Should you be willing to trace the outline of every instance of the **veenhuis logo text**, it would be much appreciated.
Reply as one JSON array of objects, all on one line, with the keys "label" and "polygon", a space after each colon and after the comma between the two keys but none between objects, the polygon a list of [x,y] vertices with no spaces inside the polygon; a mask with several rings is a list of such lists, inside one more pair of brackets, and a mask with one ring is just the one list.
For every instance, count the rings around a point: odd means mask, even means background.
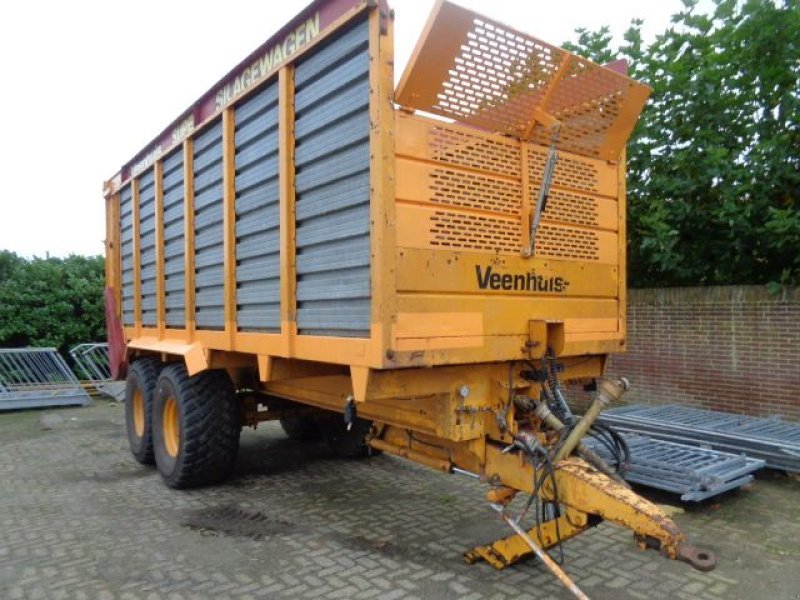
[{"label": "veenhuis logo text", "polygon": [[480,264],[475,266],[478,288],[484,290],[541,292],[565,293],[569,285],[569,281],[559,276],[548,277],[536,274],[535,269],[524,273],[496,273],[491,266],[482,267]]}]

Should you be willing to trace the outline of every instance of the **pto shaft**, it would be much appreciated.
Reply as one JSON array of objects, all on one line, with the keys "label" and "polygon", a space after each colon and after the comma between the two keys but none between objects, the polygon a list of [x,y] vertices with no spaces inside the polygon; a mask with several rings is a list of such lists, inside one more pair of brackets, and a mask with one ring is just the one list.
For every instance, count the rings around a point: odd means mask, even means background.
[{"label": "pto shaft", "polygon": [[571,455],[600,413],[611,401],[618,401],[630,387],[628,380],[623,377],[616,381],[603,381],[599,383],[597,392],[594,400],[584,415],[578,422],[554,457],[553,464],[557,464],[563,459]]}]

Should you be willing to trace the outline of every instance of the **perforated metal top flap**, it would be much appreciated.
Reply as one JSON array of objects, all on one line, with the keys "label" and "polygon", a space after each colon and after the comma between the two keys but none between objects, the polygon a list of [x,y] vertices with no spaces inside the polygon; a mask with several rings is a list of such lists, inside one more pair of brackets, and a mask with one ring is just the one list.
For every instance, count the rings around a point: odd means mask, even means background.
[{"label": "perforated metal top flap", "polygon": [[395,100],[401,106],[438,115],[481,128],[514,136],[523,140],[549,145],[553,138],[554,126],[558,124],[558,148],[586,156],[614,160],[618,158],[636,122],[650,92],[649,87],[611,69],[599,65],[453,4],[439,0],[435,6],[396,91]]}]

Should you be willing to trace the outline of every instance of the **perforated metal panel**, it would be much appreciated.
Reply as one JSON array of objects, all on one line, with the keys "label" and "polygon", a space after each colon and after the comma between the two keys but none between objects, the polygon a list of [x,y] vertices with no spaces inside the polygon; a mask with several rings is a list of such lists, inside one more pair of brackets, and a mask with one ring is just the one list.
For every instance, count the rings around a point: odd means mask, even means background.
[{"label": "perforated metal panel", "polygon": [[197,329],[224,329],[224,254],[223,201],[222,128],[221,121],[218,117],[213,123],[194,138],[193,152],[195,264],[195,321]]},{"label": "perforated metal panel", "polygon": [[537,230],[535,252],[536,256],[575,260],[596,261],[600,259],[600,241],[597,232],[572,227],[551,225],[543,222]]},{"label": "perforated metal panel", "polygon": [[[429,247],[519,255],[529,224],[523,221],[524,174],[527,170],[527,204],[532,209],[537,201],[548,149],[532,143],[516,141],[486,133],[418,117],[401,117],[398,122],[398,156],[422,161],[406,168],[407,162],[401,160],[397,169],[398,189],[414,189],[414,198],[401,198],[399,210],[403,210],[403,200],[412,200],[415,207],[427,204],[431,210],[414,213],[427,218],[427,222],[412,221],[427,229]],[[558,155],[553,181],[536,238],[535,257],[561,260],[615,262],[617,254],[617,179],[616,166],[561,151]],[[403,178],[423,178],[427,186],[407,185]]]},{"label": "perforated metal panel", "polygon": [[558,221],[591,227],[596,227],[599,222],[599,212],[597,200],[590,196],[559,190],[551,190],[545,212],[549,218]]},{"label": "perforated metal panel", "polygon": [[520,181],[511,181],[478,174],[448,169],[436,169],[431,173],[430,196],[431,202],[453,206],[458,206],[482,210],[490,210],[517,216],[520,214],[522,189]]},{"label": "perforated metal panel", "polygon": [[163,160],[164,252],[164,263],[165,323],[168,328],[183,328],[185,324],[185,244],[184,171],[183,150],[180,146]]},{"label": "perforated metal panel", "polygon": [[235,108],[236,229],[237,324],[240,330],[280,332],[280,246],[278,132],[278,101],[277,84],[274,82]]},{"label": "perforated metal panel", "polygon": [[461,122],[546,145],[552,140],[552,119],[560,121],[559,148],[582,155],[613,160],[618,158],[648,96],[650,88],[625,76],[458,6],[446,2],[436,7],[398,87],[396,98],[401,105],[455,119]]},{"label": "perforated metal panel", "polygon": [[518,253],[521,242],[521,230],[522,184],[520,174],[522,155],[519,144],[442,124],[428,126],[426,134],[429,154],[428,158],[443,166],[431,170],[428,195],[424,200],[434,204],[474,210],[480,213],[437,210],[429,216],[430,245],[436,248],[474,250],[495,252]]},{"label": "perforated metal panel", "polygon": [[134,271],[133,248],[133,210],[131,185],[127,185],[120,192],[120,242],[121,276],[122,322],[126,327],[135,325],[134,302]]},{"label": "perforated metal panel", "polygon": [[432,154],[431,158],[437,161],[517,178],[519,177],[521,161],[521,151],[517,144],[507,143],[477,134],[442,125],[431,127],[427,135]]},{"label": "perforated metal panel", "polygon": [[436,211],[430,219],[431,245],[444,248],[498,251],[510,253],[518,253],[520,245],[519,221],[466,213],[461,213],[446,211]]},{"label": "perforated metal panel", "polygon": [[141,296],[142,325],[146,327],[153,327],[157,326],[156,301],[156,247],[155,224],[155,189],[154,172],[152,168],[139,177],[139,221]]},{"label": "perforated metal panel", "polygon": [[[597,194],[601,192],[599,167],[598,163],[574,158],[560,152],[553,175],[553,183],[543,216],[548,222],[541,223],[536,236],[535,255],[544,257],[590,261],[599,261],[601,256],[600,239],[595,229],[600,226]],[[531,205],[536,205],[547,156],[546,149],[529,144],[528,161],[529,176],[533,184],[531,188]],[[570,225],[579,225],[587,228],[578,228]]]},{"label": "perforated metal panel", "polygon": [[359,337],[368,337],[370,324],[369,81],[368,29],[366,20],[362,20],[325,43],[298,64],[295,72],[296,146],[295,150],[296,180],[297,321],[299,334]]},{"label": "perforated metal panel", "polygon": [[[589,161],[575,159],[563,153],[559,153],[553,177],[553,185],[570,189],[586,191],[592,193],[600,193],[598,165]],[[541,181],[548,153],[544,148],[529,145],[529,169],[531,180],[537,184]]]}]

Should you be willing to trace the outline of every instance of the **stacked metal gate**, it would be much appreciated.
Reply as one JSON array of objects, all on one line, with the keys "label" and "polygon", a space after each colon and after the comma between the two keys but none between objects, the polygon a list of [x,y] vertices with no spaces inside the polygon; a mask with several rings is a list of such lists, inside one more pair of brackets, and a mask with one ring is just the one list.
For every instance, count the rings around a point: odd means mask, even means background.
[{"label": "stacked metal gate", "polygon": [[767,467],[800,472],[800,424],[789,423],[776,417],[759,418],[676,405],[649,406],[645,405],[628,405],[607,410],[601,415],[600,420],[620,431],[643,434],[658,439],[739,454],[743,453],[750,457],[764,460]]},{"label": "stacked metal gate", "polygon": [[[630,449],[631,461],[623,475],[627,481],[679,494],[684,501],[700,501],[744,485],[753,480],[752,473],[764,467],[764,461],[739,455],[664,441],[641,435],[625,434],[624,438]],[[608,461],[613,463],[613,457],[604,445],[593,438],[588,438],[584,441]]]},{"label": "stacked metal gate", "polygon": [[86,405],[90,402],[89,396],[63,359],[54,348],[23,348],[19,349],[0,349],[0,410],[7,410],[55,406]]},{"label": "stacked metal gate", "polygon": [[111,397],[119,401],[124,400],[125,382],[114,380],[111,374],[108,343],[86,343],[77,345],[70,350],[70,355],[75,363],[74,371],[81,379],[84,384],[84,389],[88,388],[97,394]]}]

